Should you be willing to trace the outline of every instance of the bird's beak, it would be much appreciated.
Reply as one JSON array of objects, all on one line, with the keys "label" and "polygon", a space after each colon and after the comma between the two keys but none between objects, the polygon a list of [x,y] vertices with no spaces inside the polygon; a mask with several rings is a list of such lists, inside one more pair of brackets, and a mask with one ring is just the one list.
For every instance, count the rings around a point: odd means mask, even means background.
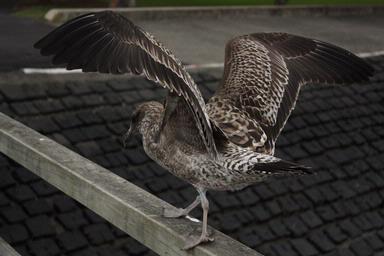
[{"label": "bird's beak", "polygon": [[133,132],[134,128],[132,124],[132,122],[131,122],[129,130],[124,134],[122,138],[123,142],[123,147],[126,148],[127,146],[127,142],[131,139]]}]

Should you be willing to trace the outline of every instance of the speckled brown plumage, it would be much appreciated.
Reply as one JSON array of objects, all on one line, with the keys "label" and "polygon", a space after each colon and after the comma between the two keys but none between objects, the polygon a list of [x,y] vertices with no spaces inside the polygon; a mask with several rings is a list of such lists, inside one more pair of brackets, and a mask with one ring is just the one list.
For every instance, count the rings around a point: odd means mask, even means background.
[{"label": "speckled brown plumage", "polygon": [[273,156],[275,142],[295,105],[301,86],[309,82],[324,83],[346,83],[367,80],[372,73],[372,68],[362,60],[346,50],[324,42],[284,33],[262,33],[240,36],[233,39],[227,44],[225,54],[225,66],[223,79],[214,96],[205,104],[202,96],[195,83],[176,58],[150,35],[121,15],[107,11],[86,14],[67,22],[50,33],[34,45],[45,55],[54,55],[53,64],[66,64],[68,69],[80,68],[85,72],[97,72],[117,74],[130,73],[143,75],[168,89],[169,93],[164,104],[157,102],[148,102],[138,105],[133,113],[130,128],[125,137],[135,132],[141,133],[144,148],[148,155],[167,170],[195,186],[200,196],[186,209],[164,209],[164,217],[180,217],[186,215],[201,202],[203,210],[203,231],[199,238],[188,242],[185,248],[189,249],[203,242],[212,241],[207,232],[207,217],[209,204],[206,195],[206,190],[237,190],[271,176],[290,175],[309,173],[307,168],[278,158]]}]

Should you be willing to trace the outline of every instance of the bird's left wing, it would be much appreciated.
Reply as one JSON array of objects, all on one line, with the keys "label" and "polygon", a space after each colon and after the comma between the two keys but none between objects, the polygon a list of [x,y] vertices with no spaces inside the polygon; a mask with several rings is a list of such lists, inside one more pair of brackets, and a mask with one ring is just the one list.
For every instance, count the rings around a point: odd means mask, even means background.
[{"label": "bird's left wing", "polygon": [[226,50],[224,76],[221,84],[214,96],[208,101],[207,108],[210,116],[215,123],[234,144],[257,151],[268,153],[272,153],[275,141],[295,105],[301,85],[309,83],[320,83],[337,84],[366,81],[372,75],[373,69],[361,59],[350,52],[334,45],[314,39],[283,33],[258,33],[236,37],[227,43]]},{"label": "bird's left wing", "polygon": [[156,82],[184,99],[195,121],[206,148],[211,155],[215,157],[217,153],[212,133],[211,125],[205,110],[205,102],[194,81],[181,64],[168,49],[164,47],[151,36],[122,15],[109,11],[104,11],[82,15],[73,19],[58,27],[35,44],[35,48],[40,49],[42,55],[54,55],[52,64],[65,64],[67,69],[81,69],[85,72],[96,72],[118,74],[129,73],[145,75],[148,79]]}]

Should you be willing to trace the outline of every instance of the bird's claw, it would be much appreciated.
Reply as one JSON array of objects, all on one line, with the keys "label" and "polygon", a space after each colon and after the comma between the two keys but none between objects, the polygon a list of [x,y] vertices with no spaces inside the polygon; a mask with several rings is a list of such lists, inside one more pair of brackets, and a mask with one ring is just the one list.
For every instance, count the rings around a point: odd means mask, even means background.
[{"label": "bird's claw", "polygon": [[166,218],[179,218],[185,216],[186,214],[184,210],[184,209],[179,208],[173,209],[175,208],[168,208],[164,207],[162,210],[162,216]]},{"label": "bird's claw", "polygon": [[214,240],[215,239],[207,234],[202,234],[199,238],[195,239],[188,240],[183,248],[183,250],[189,250],[203,243],[213,242]]}]

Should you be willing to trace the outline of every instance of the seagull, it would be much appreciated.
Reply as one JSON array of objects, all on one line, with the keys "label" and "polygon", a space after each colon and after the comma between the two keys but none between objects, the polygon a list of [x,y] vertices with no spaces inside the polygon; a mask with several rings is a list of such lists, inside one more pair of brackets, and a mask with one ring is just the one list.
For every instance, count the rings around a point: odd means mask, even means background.
[{"label": "seagull", "polygon": [[53,55],[52,64],[65,65],[68,70],[81,68],[83,72],[93,72],[142,75],[167,89],[168,93],[163,103],[152,101],[138,104],[134,109],[129,128],[122,140],[127,141],[132,134],[140,134],[145,151],[153,160],[173,174],[194,186],[198,193],[196,198],[187,208],[164,208],[162,215],[168,218],[186,217],[196,206],[201,205],[203,212],[202,231],[200,235],[187,240],[184,249],[190,249],[202,243],[213,241],[207,229],[209,202],[206,196],[207,190],[238,190],[271,177],[307,174],[312,172],[308,167],[287,161],[274,156],[275,142],[295,106],[301,86],[310,83],[340,84],[367,81],[373,73],[373,69],[364,61],[350,52],[334,45],[318,40],[285,33],[256,33],[235,37],[226,44],[225,53],[225,64],[223,77],[214,95],[206,103],[196,84],[178,59],[151,35],[125,17],[112,11],[103,11],[90,13],[74,18],[53,30],[34,45],[45,56]]}]

